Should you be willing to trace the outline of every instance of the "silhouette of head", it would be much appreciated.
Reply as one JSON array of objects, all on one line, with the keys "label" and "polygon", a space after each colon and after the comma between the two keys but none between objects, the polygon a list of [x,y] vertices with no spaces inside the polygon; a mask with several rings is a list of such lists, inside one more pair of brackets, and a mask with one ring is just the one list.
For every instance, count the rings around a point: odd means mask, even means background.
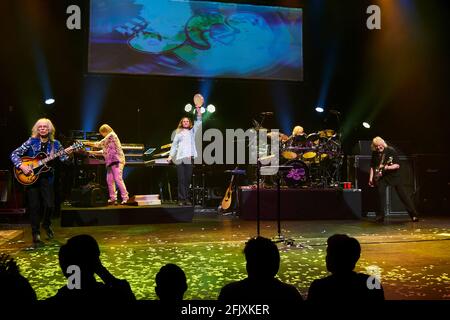
[{"label": "silhouette of head", "polygon": [[78,235],[69,239],[66,244],[61,247],[59,253],[59,261],[62,271],[67,278],[71,275],[67,273],[67,267],[71,265],[76,265],[80,267],[82,277],[87,276],[91,276],[94,274],[100,258],[100,250],[97,242],[91,235]]},{"label": "silhouette of head", "polygon": [[262,237],[257,237],[249,240],[246,244],[244,251],[246,259],[246,267],[249,278],[273,278],[278,273],[280,262],[280,255],[277,246],[269,239]]},{"label": "silhouette of head", "polygon": [[0,254],[0,301],[3,302],[11,301],[12,302],[19,302],[27,304],[31,303],[36,301],[37,299],[35,292],[31,286],[26,278],[21,275],[17,264],[13,258],[6,254]]},{"label": "silhouette of head", "polygon": [[155,279],[156,283],[155,291],[161,301],[179,301],[183,300],[184,294],[188,287],[186,277],[184,271],[178,266],[174,264],[167,264],[162,267],[157,274]]},{"label": "silhouette of head", "polygon": [[359,242],[354,238],[348,236],[344,234],[335,234],[328,238],[327,243],[328,244],[327,248],[326,265],[328,270],[332,273],[350,272],[354,269],[356,264],[360,257],[361,249]]}]

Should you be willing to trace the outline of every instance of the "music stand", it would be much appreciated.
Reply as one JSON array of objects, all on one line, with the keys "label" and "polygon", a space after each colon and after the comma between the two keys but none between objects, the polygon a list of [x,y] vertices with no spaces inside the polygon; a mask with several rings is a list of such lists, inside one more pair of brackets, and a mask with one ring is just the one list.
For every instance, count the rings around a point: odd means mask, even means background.
[{"label": "music stand", "polygon": [[153,152],[157,149],[153,147],[151,147],[147,149],[143,154],[149,156],[153,154]]}]

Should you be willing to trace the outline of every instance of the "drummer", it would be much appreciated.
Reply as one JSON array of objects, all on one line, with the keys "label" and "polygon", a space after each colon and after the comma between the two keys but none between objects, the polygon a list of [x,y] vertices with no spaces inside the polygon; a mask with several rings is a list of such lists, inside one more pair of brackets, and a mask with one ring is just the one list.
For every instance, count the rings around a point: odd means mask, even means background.
[{"label": "drummer", "polygon": [[302,144],[306,141],[303,141],[306,137],[307,136],[302,126],[301,126],[298,125],[293,128],[292,134],[288,139],[286,142],[287,142],[287,146],[294,146],[300,144]]},{"label": "drummer", "polygon": [[302,127],[298,125],[294,127],[292,133],[291,137],[297,137],[295,136],[305,135],[305,133],[303,127]]}]

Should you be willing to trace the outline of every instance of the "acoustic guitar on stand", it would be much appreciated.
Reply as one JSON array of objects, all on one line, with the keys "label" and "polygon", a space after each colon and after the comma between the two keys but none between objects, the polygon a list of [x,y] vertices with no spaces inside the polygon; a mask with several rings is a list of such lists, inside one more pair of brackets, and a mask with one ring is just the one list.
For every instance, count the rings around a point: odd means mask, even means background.
[{"label": "acoustic guitar on stand", "polygon": [[[226,211],[227,210],[230,208],[232,202],[233,186],[235,175],[233,174],[229,185],[226,191],[223,199],[221,205],[222,210]],[[236,169],[232,171],[229,171],[232,173],[238,169],[238,167],[236,167]]]},{"label": "acoustic guitar on stand", "polygon": [[83,147],[83,143],[77,141],[74,144],[67,148],[50,155],[48,155],[44,152],[39,152],[36,156],[32,157],[27,156],[21,157],[22,163],[32,169],[31,173],[27,175],[19,168],[14,167],[14,174],[18,182],[24,185],[31,185],[35,183],[38,179],[41,173],[47,172],[52,168],[47,165],[47,163],[63,155],[79,149]]}]

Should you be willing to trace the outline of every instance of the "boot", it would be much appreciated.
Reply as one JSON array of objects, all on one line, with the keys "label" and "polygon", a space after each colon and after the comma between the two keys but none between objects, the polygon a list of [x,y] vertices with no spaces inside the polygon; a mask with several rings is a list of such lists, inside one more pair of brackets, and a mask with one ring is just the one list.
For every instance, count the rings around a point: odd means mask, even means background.
[{"label": "boot", "polygon": [[41,242],[40,234],[36,233],[37,234],[33,234],[33,247],[36,248],[43,244],[42,240]]},{"label": "boot", "polygon": [[47,226],[49,227],[44,227],[45,230],[47,235],[48,239],[53,239],[54,237],[54,232],[51,227],[52,226]]}]

